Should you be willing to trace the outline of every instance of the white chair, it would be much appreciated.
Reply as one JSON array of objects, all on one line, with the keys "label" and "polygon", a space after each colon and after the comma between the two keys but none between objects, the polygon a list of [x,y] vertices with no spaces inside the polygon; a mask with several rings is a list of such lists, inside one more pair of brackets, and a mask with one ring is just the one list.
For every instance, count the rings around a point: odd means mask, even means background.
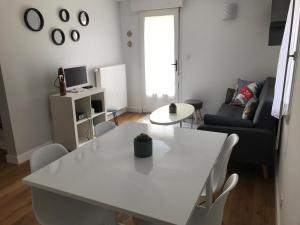
[{"label": "white chair", "polygon": [[98,137],[111,130],[115,128],[116,126],[113,122],[109,121],[104,121],[106,122],[103,122],[99,124],[98,123],[95,127],[95,136]]},{"label": "white chair", "polygon": [[[116,213],[108,210],[73,199],[69,198],[50,192],[35,188],[32,188],[32,203],[34,212],[37,219],[40,224],[45,225],[100,225],[98,224],[109,225],[116,224]],[[30,160],[31,173],[45,166],[67,154],[67,150],[62,146],[57,144],[51,144],[40,149],[34,152]]]},{"label": "white chair", "polygon": [[67,154],[68,152],[65,147],[59,144],[49,144],[41,148],[33,153],[30,160],[30,165],[31,173],[32,173],[50,163],[63,156]]},{"label": "white chair", "polygon": [[[232,135],[228,136],[222,148],[222,150],[213,169],[212,174],[212,192],[214,195],[221,191],[222,188],[224,184],[226,178],[228,162],[230,158],[230,156],[234,147],[238,142],[239,138],[237,134],[230,134]],[[198,204],[203,205],[206,203],[206,188],[204,188],[198,201]]]},{"label": "white chair", "polygon": [[[236,174],[232,174],[228,179],[224,186],[222,194],[218,197],[212,205],[210,209],[200,206],[196,206],[193,212],[189,222],[188,225],[220,225],[222,224],[224,209],[225,204],[227,200],[229,194],[233,189],[236,185],[238,181],[238,175]],[[138,224],[136,225],[159,225],[143,220],[137,220]],[[163,225],[163,223],[158,224]]]},{"label": "white chair", "polygon": [[212,178],[213,186],[212,184],[213,190],[213,192],[219,192],[222,188],[224,184],[226,178],[228,162],[229,162],[230,156],[234,147],[238,142],[240,137],[236,134],[230,134],[232,135],[228,136],[222,148],[222,150],[214,167],[213,172]]},{"label": "white chair", "polygon": [[237,174],[234,174],[229,177],[224,186],[222,194],[218,197],[212,205],[210,209],[205,208],[200,206],[196,207],[189,222],[189,225],[221,225],[223,220],[224,207],[227,200],[229,194],[237,184],[238,182],[238,178],[239,178]]}]

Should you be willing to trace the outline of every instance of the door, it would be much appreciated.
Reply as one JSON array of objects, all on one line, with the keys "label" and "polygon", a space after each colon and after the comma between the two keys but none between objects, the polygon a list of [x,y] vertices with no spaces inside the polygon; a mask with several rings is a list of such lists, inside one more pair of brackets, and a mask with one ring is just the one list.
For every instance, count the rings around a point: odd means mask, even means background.
[{"label": "door", "polygon": [[151,112],[160,107],[178,101],[179,85],[178,73],[179,67],[178,57],[179,41],[179,9],[168,9],[166,10],[146,11],[141,14],[142,54],[141,53],[142,61],[142,104],[143,112]]}]

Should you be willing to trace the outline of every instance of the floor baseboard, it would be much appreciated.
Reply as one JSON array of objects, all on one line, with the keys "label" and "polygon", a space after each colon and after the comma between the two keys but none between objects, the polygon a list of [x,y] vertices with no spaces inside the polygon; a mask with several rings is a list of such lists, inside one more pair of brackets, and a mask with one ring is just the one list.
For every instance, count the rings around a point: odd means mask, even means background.
[{"label": "floor baseboard", "polygon": [[142,113],[142,109],[138,107],[127,107],[127,112],[136,113]]},{"label": "floor baseboard", "polygon": [[51,140],[50,142],[48,142],[40,146],[38,146],[22,154],[16,155],[7,154],[6,156],[6,160],[8,163],[15,164],[21,164],[29,160],[30,160],[31,156],[33,153],[34,152],[40,148],[46,145],[53,143]]},{"label": "floor baseboard", "polygon": [[[127,108],[122,109],[117,111],[117,116],[120,116],[127,112]],[[108,120],[112,120],[113,118],[113,114],[110,112],[107,113],[107,118]]]}]

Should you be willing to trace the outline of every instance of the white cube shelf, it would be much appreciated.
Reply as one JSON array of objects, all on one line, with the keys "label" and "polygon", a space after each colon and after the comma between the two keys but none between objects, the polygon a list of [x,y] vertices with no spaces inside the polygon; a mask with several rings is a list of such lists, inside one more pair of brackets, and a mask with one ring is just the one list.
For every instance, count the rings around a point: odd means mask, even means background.
[{"label": "white cube shelf", "polygon": [[[100,88],[92,88],[76,93],[68,93],[64,96],[60,96],[59,94],[51,95],[50,100],[51,115],[52,119],[53,135],[54,142],[61,144],[65,147],[70,151],[74,150],[83,145],[94,138],[94,126],[98,124],[107,120],[105,104],[105,93],[104,89]],[[102,103],[102,112],[94,112],[91,105],[92,100],[100,100]],[[77,121],[76,113],[86,113],[86,118]]]}]

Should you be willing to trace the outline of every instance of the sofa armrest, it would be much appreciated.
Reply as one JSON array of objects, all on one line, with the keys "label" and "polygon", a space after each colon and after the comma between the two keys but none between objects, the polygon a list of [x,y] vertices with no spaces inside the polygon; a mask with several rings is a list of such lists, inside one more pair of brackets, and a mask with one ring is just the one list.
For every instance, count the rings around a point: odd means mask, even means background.
[{"label": "sofa armrest", "polygon": [[235,93],[235,89],[229,88],[228,87],[226,95],[225,104],[230,104],[230,102],[231,102],[233,98]]},{"label": "sofa armrest", "polygon": [[238,133],[245,135],[255,135],[262,136],[266,137],[267,136],[271,138],[274,138],[274,133],[270,130],[255,128],[237,127],[218,126],[216,125],[205,125],[205,124],[198,127],[198,130],[210,131],[214,132],[227,133],[227,134]]},{"label": "sofa armrest", "polygon": [[241,119],[239,119],[228,117],[218,115],[206,114],[204,117],[204,124],[207,125],[225,126],[234,127],[254,128],[254,124],[252,121]]},{"label": "sofa armrest", "polygon": [[247,163],[263,164],[267,165],[272,166],[274,162],[274,158],[273,158],[275,142],[275,137],[274,133],[270,130],[254,128],[229,127],[221,126],[203,125],[198,128],[198,130],[225,133],[229,134],[236,133],[239,137],[239,141],[234,150],[231,157],[232,160],[240,162]]}]

